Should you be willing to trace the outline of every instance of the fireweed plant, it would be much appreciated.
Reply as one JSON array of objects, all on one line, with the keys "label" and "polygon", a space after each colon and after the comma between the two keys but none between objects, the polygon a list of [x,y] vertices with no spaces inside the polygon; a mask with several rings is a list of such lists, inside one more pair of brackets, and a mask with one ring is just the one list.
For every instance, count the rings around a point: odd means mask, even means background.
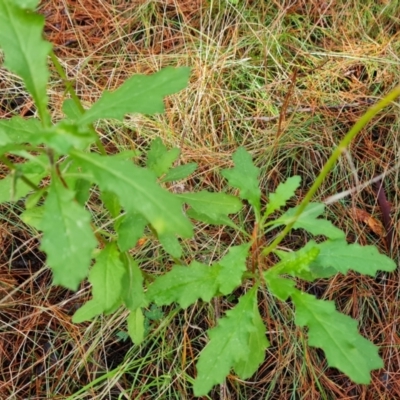
[{"label": "fireweed plant", "polygon": [[[113,92],[106,91],[89,109],[84,109],[53,52],[51,44],[41,38],[45,19],[35,12],[38,0],[22,1],[0,0],[0,45],[4,53],[4,67],[21,77],[36,106],[38,117],[25,119],[18,116],[0,121],[0,160],[11,172],[0,181],[0,201],[6,202],[24,201],[25,207],[20,219],[42,232],[41,245],[53,274],[53,284],[76,290],[87,276],[92,286],[92,298],[75,313],[72,319],[76,323],[114,312],[123,304],[130,312],[127,320],[129,336],[137,346],[145,339],[144,309],[152,303],[158,306],[176,303],[184,309],[200,300],[207,302],[218,296],[229,296],[238,286],[251,287],[208,333],[209,342],[199,355],[193,389],[196,396],[206,395],[216,384],[221,384],[232,369],[241,379],[249,378],[263,361],[269,344],[264,323],[258,308],[257,293],[262,286],[280,301],[290,300],[295,310],[295,325],[307,328],[308,344],[323,349],[328,365],[345,373],[356,383],[369,384],[371,371],[384,366],[377,347],[359,334],[356,321],[336,311],[334,302],[321,300],[296,288],[296,279],[311,281],[351,270],[374,277],[378,270],[393,271],[396,264],[373,247],[347,243],[345,234],[328,220],[321,218],[325,205],[311,201],[319,186],[351,140],[374,116],[400,94],[400,86],[365,113],[335,149],[315,182],[299,206],[281,211],[300,185],[300,176],[294,176],[279,185],[274,193],[269,193],[267,204],[262,204],[258,170],[245,148],[239,148],[233,155],[234,167],[220,172],[238,195],[202,191],[176,194],[166,190],[166,183],[184,179],[196,170],[196,163],[174,166],[180,149],[167,149],[160,139],[154,139],[147,153],[145,167],[135,162],[137,153],[131,150],[108,156],[92,124],[102,119],[123,119],[127,113],[155,114],[164,112],[163,98],[184,89],[188,83],[190,69],[168,67],[152,75],[134,75]],[[183,263],[181,241],[194,237],[193,220],[238,229],[246,239],[243,244],[231,247],[220,260],[209,266],[194,260],[189,266]],[[130,252],[146,229],[152,233],[175,264],[169,272],[153,278],[143,274],[139,263]],[[62,104],[64,119],[52,123],[46,90],[49,77],[48,57],[63,80],[70,95]],[[114,235],[94,225],[86,205],[92,185],[100,189],[101,199],[113,218]],[[278,245],[291,229],[302,229],[325,240],[311,240],[298,251],[281,250]],[[250,205],[256,219],[252,233],[245,233],[229,216],[240,211],[244,201]],[[267,244],[259,239],[277,227],[282,230]],[[280,261],[267,269],[265,261],[273,253]]]}]

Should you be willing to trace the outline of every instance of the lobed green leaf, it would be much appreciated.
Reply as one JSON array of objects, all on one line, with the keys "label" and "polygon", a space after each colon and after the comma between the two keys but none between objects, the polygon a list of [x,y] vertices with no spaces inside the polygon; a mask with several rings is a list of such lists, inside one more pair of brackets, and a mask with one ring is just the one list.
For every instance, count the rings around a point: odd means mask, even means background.
[{"label": "lobed green leaf", "polygon": [[365,275],[375,276],[379,270],[389,272],[396,269],[396,263],[388,257],[380,253],[375,246],[362,246],[358,244],[349,244],[344,240],[328,240],[317,245],[319,252],[318,256],[311,264],[311,270],[315,273],[324,273],[327,269],[332,269],[345,275],[350,269]]},{"label": "lobed green leaf", "polygon": [[226,313],[226,317],[219,320],[216,328],[211,329],[208,333],[210,340],[201,353],[197,365],[197,370],[198,374],[194,384],[194,390],[195,396],[202,396],[207,394],[211,390],[214,385],[222,383],[232,367],[242,380],[251,376],[255,372],[265,356],[265,349],[270,345],[265,336],[265,327],[260,316],[257,303],[257,288],[255,287],[239,299],[239,303],[231,310]]},{"label": "lobed green leaf", "polygon": [[187,163],[189,164],[180,165],[176,167],[170,169],[166,174],[161,180],[163,182],[169,182],[181,180],[187,177],[193,173],[196,169],[198,164],[194,163]]},{"label": "lobed green leaf", "polygon": [[242,147],[241,147],[233,154],[234,168],[222,170],[222,174],[228,181],[231,186],[240,189],[240,198],[248,200],[251,205],[260,213],[260,204],[261,192],[259,188],[258,176],[259,174],[259,168],[254,166],[251,155]]},{"label": "lobed green leaf", "polygon": [[219,268],[211,267],[194,261],[188,266],[181,266],[177,265],[173,267],[171,271],[162,276],[157,278],[154,283],[149,286],[146,296],[148,300],[154,302],[158,305],[168,305],[176,301],[182,308],[186,308],[200,299],[204,301],[209,302],[213,296],[217,293],[218,287],[217,277],[218,279]]},{"label": "lobed green leaf", "polygon": [[174,148],[168,151],[166,147],[162,141],[159,137],[152,141],[150,148],[147,154],[147,167],[155,173],[159,177],[167,173],[172,166],[174,162],[178,159],[180,152],[179,148]]},{"label": "lobed green leaf", "polygon": [[225,295],[231,293],[242,281],[242,276],[246,269],[246,260],[250,244],[243,244],[243,245],[231,247],[228,252],[219,262],[209,266],[194,261],[188,266],[174,266],[171,271],[156,279],[154,283],[150,285],[147,294],[147,298],[159,305],[168,305],[176,301],[183,309],[194,303],[199,299],[208,302],[214,296],[220,293]]},{"label": "lobed green leaf", "polygon": [[324,350],[329,366],[334,367],[345,373],[355,382],[359,384],[366,384],[370,383],[370,371],[384,367],[383,363],[378,354],[378,348],[358,333],[357,322],[349,317],[336,311],[334,303],[330,301],[318,300],[313,296],[297,290],[291,294],[291,298],[296,308],[296,324],[301,327],[308,326],[308,342],[310,346],[322,348]]},{"label": "lobed green leaf", "polygon": [[[303,213],[298,218],[293,227],[293,229],[303,229],[315,236],[318,235],[322,235],[332,239],[341,239],[345,238],[345,233],[336,227],[329,221],[325,219],[319,219],[318,217],[324,213],[325,209],[325,205],[322,203],[309,203]],[[295,207],[290,209],[280,217],[274,221],[273,226],[276,227],[289,224],[293,219],[298,207]]]},{"label": "lobed green leaf", "polygon": [[226,218],[229,221],[228,215],[236,213],[242,208],[242,203],[238,198],[224,193],[218,193],[203,191],[200,192],[184,193],[177,196],[191,207],[196,212],[191,214],[197,216],[202,215],[207,216],[209,220],[216,221],[225,221]]},{"label": "lobed green leaf", "polygon": [[182,202],[178,197],[161,188],[156,181],[156,175],[147,169],[139,167],[128,161],[124,161],[111,156],[100,156],[96,154],[88,154],[74,150],[70,152],[72,158],[78,162],[84,172],[90,173],[102,191],[109,191],[113,192],[118,196],[121,206],[129,213],[142,215],[153,227],[159,235],[179,235],[183,237],[191,237],[193,232],[192,225],[182,211]]},{"label": "lobed green leaf", "polygon": [[265,213],[264,217],[266,217],[278,210],[287,203],[288,200],[295,195],[296,189],[300,186],[301,180],[301,176],[294,176],[287,179],[284,183],[280,183],[274,193],[269,194],[268,199],[268,204]]},{"label": "lobed green leaf", "polygon": [[90,214],[84,208],[74,201],[74,192],[64,187],[57,177],[53,176],[44,206],[44,213],[43,218],[40,224],[40,228],[43,232],[43,236],[41,244],[41,249],[47,253],[47,262],[53,272],[53,285],[61,285],[72,290],[76,290],[78,286],[87,275],[92,257],[92,253],[97,244],[95,237],[90,224]]},{"label": "lobed green leaf", "polygon": [[163,100],[165,96],[173,94],[185,88],[188,83],[190,73],[190,69],[186,67],[175,68],[167,67],[158,72],[151,75],[135,75],[128,79],[117,89],[114,92],[104,91],[99,100],[88,110],[82,115],[78,121],[82,125],[86,125],[99,119],[112,118],[122,120],[126,113],[131,113],[152,114],[164,112],[164,104]]}]

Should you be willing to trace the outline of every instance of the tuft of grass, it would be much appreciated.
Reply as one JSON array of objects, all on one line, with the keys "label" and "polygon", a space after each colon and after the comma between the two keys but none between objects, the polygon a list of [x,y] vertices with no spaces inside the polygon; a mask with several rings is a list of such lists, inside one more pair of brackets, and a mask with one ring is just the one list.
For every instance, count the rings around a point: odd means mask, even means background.
[{"label": "tuft of grass", "polygon": [[[235,5],[223,0],[138,0],[131,2],[116,0],[108,2],[42,0],[40,10],[46,17],[46,38],[54,43],[55,51],[85,106],[92,104],[104,90],[115,90],[130,74],[154,72],[165,66],[191,65],[193,73],[188,89],[166,99],[166,113],[158,116],[127,116],[123,122],[108,121],[95,126],[108,153],[129,149],[146,150],[152,139],[159,136],[168,145],[181,148],[181,162],[198,162],[199,168],[193,176],[169,189],[226,191],[226,184],[218,172],[231,164],[231,153],[239,146],[246,146],[261,169],[261,188],[264,196],[286,178],[297,173],[303,177],[298,204],[338,142],[368,106],[400,82],[399,55],[400,1],[266,1],[241,0]],[[205,331],[216,324],[219,317],[235,304],[235,296],[208,304],[199,303],[182,312],[173,307],[146,311],[149,336],[140,347],[124,339],[124,313],[96,318],[93,322],[73,326],[70,315],[88,298],[89,288],[85,283],[76,294],[53,286],[38,246],[39,237],[18,220],[23,205],[1,206],[0,321],[0,398],[106,399],[191,399],[196,357],[207,342]],[[399,275],[398,271],[373,278],[350,274],[301,286],[321,298],[335,300],[339,309],[358,320],[361,333],[380,346],[386,368],[375,372],[370,386],[355,385],[335,369],[327,368],[323,352],[306,346],[306,333],[294,327],[291,304],[277,303],[268,292],[260,292],[260,307],[271,345],[258,372],[246,382],[233,375],[208,395],[212,399],[268,399],[399,398]],[[398,104],[393,104],[368,125],[339,161],[316,196],[318,201],[356,187],[387,171],[399,162],[400,148],[398,138],[400,124]],[[372,184],[327,206],[327,216],[346,232],[349,241],[376,245],[395,260],[400,260],[398,234],[388,250],[384,240],[354,215],[357,207],[377,220],[382,219]],[[221,257],[229,246],[241,243],[242,238],[229,229],[199,224],[195,238],[184,242],[186,261],[210,262]],[[0,117],[33,115],[36,111],[18,79],[0,68]],[[150,235],[133,250],[145,272],[160,273],[172,266]],[[394,233],[400,232],[400,209],[399,172],[397,168],[383,177],[383,186],[391,204]],[[65,94],[62,83],[53,70],[49,89],[54,120],[58,119]],[[108,230],[111,218],[101,205],[94,189],[88,205],[96,222]],[[308,238],[303,233],[293,232],[281,246],[302,246]],[[236,218],[236,222],[250,231],[252,222],[245,208]]]}]

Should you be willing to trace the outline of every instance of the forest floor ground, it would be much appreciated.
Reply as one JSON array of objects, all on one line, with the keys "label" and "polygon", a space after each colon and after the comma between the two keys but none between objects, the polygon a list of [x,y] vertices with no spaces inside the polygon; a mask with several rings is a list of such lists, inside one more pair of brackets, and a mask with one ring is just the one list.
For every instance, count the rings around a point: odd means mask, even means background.
[{"label": "forest floor ground", "polygon": [[[145,151],[154,137],[160,137],[168,146],[181,148],[181,162],[196,162],[200,166],[195,174],[180,184],[186,190],[224,191],[226,183],[218,172],[230,164],[233,150],[244,145],[261,169],[262,194],[272,191],[289,176],[300,175],[303,183],[292,205],[299,203],[340,140],[366,109],[400,83],[400,1],[288,0],[283,1],[237,0],[107,0],[42,0],[39,10],[46,18],[45,33],[85,105],[93,103],[105,89],[113,90],[134,73],[148,74],[167,66],[191,66],[192,73],[188,89],[166,99],[166,114],[151,117],[130,115],[122,122],[101,123],[96,127],[109,153],[133,148]],[[75,293],[51,285],[51,275],[38,248],[39,237],[18,220],[19,204],[1,207],[0,324],[0,399],[154,399],[191,399],[195,360],[206,341],[205,331],[216,324],[217,317],[232,306],[229,298],[198,304],[178,313],[174,307],[151,308],[145,312],[152,336],[141,346],[134,346],[126,334],[124,311],[75,326],[71,321],[71,314],[90,297],[90,288],[86,283]],[[356,385],[337,370],[328,368],[322,351],[306,346],[306,332],[294,327],[292,309],[286,304],[259,304],[272,343],[258,372],[245,382],[232,375],[210,393],[210,399],[400,399],[399,270],[372,278],[353,273],[299,286],[323,299],[335,300],[338,309],[359,321],[359,332],[379,346],[385,367],[373,373],[371,385]],[[320,201],[383,174],[382,185],[390,204],[394,236],[391,244],[386,240],[375,186],[371,185],[328,206],[326,216],[346,233],[348,241],[375,245],[399,264],[400,201],[399,168],[394,168],[400,159],[400,115],[398,102],[384,110],[358,135],[319,190],[315,200]],[[0,69],[0,117],[27,116],[34,114],[31,100],[16,77]],[[215,258],[235,240],[223,227],[201,226],[192,245],[193,257],[203,261]],[[54,72],[49,90],[54,119],[58,119],[65,92]],[[149,240],[138,245],[137,256],[149,265],[157,254],[157,244]],[[309,240],[306,234],[295,231],[285,245],[298,248]],[[104,210],[94,201],[89,205],[94,219],[106,218]],[[243,227],[252,224],[244,218]]]}]

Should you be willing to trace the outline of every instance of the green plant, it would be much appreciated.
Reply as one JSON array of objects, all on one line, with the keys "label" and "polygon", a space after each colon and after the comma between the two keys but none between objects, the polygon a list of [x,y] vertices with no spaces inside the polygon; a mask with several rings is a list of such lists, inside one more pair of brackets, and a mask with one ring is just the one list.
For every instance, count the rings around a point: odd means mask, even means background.
[{"label": "green plant", "polygon": [[[329,364],[344,372],[357,383],[369,383],[371,370],[383,367],[377,348],[358,333],[356,321],[337,312],[332,302],[322,301],[297,289],[293,277],[309,281],[352,270],[373,276],[377,270],[392,271],[396,263],[379,253],[375,247],[347,243],[344,233],[321,217],[325,205],[311,202],[312,197],[346,146],[369,120],[399,95],[400,88],[396,89],[361,118],[336,149],[299,207],[280,213],[301,182],[296,176],[279,185],[275,193],[270,193],[266,204],[262,204],[258,168],[254,166],[251,157],[242,147],[233,156],[234,168],[221,171],[230,186],[239,191],[238,196],[206,192],[174,194],[165,189],[165,183],[185,178],[196,169],[195,163],[173,167],[180,154],[178,149],[167,149],[160,139],[154,140],[146,156],[146,167],[140,166],[137,152],[130,151],[108,156],[91,124],[103,118],[122,119],[126,113],[154,114],[164,111],[163,97],[187,87],[189,68],[167,68],[151,76],[135,75],[115,91],[105,93],[89,110],[84,110],[70,83],[64,80],[70,97],[63,102],[64,120],[52,123],[46,91],[49,74],[46,61],[49,55],[61,78],[66,78],[49,44],[42,39],[43,18],[34,12],[37,1],[19,2],[0,0],[0,43],[5,55],[5,66],[22,78],[36,105],[39,118],[23,119],[17,116],[0,122],[0,159],[11,171],[0,183],[1,202],[25,200],[25,210],[20,217],[43,233],[41,245],[54,276],[54,283],[74,290],[88,276],[92,286],[92,299],[76,312],[72,321],[82,322],[102,313],[112,313],[123,304],[129,309],[128,332],[134,343],[139,344],[144,340],[147,316],[143,310],[151,303],[161,306],[176,302],[184,309],[198,300],[209,301],[217,296],[229,296],[236,288],[249,281],[252,286],[209,334],[210,340],[199,358],[194,389],[196,395],[206,394],[214,385],[222,382],[232,368],[243,379],[252,375],[263,360],[268,341],[265,336],[265,327],[258,308],[257,291],[262,285],[281,301],[291,299],[296,311],[296,325],[308,327],[308,344],[324,349]],[[244,243],[230,248],[226,255],[210,266],[194,261],[188,266],[183,265],[181,241],[192,237],[194,228],[189,218],[211,224],[228,226],[242,233]],[[130,251],[148,227],[177,265],[160,277],[145,276]],[[104,204],[113,219],[113,232],[95,226],[85,206],[92,186],[98,186]],[[277,246],[291,229],[304,229],[312,235],[326,237],[323,241],[310,240],[305,247],[296,251],[284,251]],[[240,212],[243,200],[249,203],[256,221],[251,235],[236,225],[229,215]],[[283,226],[277,237],[263,245],[261,240],[266,234]],[[272,252],[281,260],[268,270],[265,261]]]}]

